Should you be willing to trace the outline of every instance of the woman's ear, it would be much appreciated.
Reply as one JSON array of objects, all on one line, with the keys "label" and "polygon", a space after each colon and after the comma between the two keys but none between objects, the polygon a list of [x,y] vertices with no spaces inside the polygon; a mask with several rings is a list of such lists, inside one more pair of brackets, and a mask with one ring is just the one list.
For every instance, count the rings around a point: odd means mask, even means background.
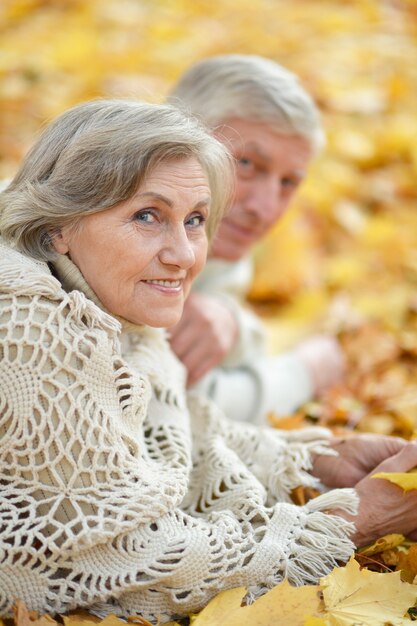
[{"label": "woman's ear", "polygon": [[69,247],[67,242],[66,229],[57,229],[49,233],[50,235],[52,245],[56,252],[63,255],[67,254],[69,251]]}]

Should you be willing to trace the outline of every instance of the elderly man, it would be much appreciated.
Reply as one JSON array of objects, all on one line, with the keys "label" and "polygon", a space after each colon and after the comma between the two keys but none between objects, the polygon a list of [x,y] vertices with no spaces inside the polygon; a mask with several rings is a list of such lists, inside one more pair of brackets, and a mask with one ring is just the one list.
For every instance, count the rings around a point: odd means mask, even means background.
[{"label": "elderly man", "polygon": [[317,110],[311,98],[300,84],[296,76],[271,60],[251,55],[224,55],[206,59],[193,65],[180,79],[170,95],[170,101],[191,111],[206,122],[218,138],[228,146],[236,161],[236,186],[233,206],[221,223],[205,269],[188,300],[181,322],[171,332],[171,346],[188,370],[189,387],[195,386],[218,403],[230,418],[261,423],[266,421],[268,413],[287,414],[338,380],[343,373],[343,357],[337,342],[331,337],[315,336],[301,343],[290,352],[274,356],[266,356],[263,330],[259,320],[244,305],[244,295],[251,281],[251,249],[283,215],[306,174],[309,164],[325,142]]}]

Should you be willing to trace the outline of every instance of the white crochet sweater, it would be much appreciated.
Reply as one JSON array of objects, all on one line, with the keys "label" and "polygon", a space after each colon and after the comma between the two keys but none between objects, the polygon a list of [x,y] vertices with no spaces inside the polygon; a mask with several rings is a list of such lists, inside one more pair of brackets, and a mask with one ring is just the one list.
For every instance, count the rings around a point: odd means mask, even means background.
[{"label": "white crochet sweater", "polygon": [[0,242],[0,526],[0,615],[8,615],[18,597],[31,609],[51,613],[86,607],[98,614],[140,614],[155,622],[198,610],[222,589],[244,585],[252,598],[287,576],[293,584],[310,583],[327,573],[339,560],[346,560],[354,548],[348,538],[353,526],[322,511],[335,507],[354,512],[358,501],[352,489],[328,492],[300,508],[290,503],[288,492],[300,484],[311,485],[310,453],[326,447],[311,429],[292,438],[277,431],[227,421],[211,403],[195,395],[185,399],[183,369],[169,350],[163,331],[123,323],[103,311],[75,266],[64,256],[56,265],[57,280],[45,264],[31,259]]}]

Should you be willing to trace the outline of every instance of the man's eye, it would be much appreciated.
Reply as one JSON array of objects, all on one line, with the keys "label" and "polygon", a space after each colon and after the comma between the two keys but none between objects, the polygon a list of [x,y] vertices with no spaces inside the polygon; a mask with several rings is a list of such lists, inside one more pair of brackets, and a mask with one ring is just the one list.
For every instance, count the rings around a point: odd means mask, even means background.
[{"label": "man's eye", "polygon": [[237,172],[238,176],[244,177],[248,177],[254,174],[255,170],[255,165],[252,159],[246,157],[242,157],[237,160]]},{"label": "man's eye", "polygon": [[205,223],[206,220],[204,216],[200,214],[195,214],[188,218],[186,224],[190,226],[195,227],[199,226]]},{"label": "man's eye", "polygon": [[253,162],[251,159],[244,157],[242,157],[237,160],[238,166],[239,166],[243,168],[250,168],[254,166]]},{"label": "man's eye", "polygon": [[147,223],[152,223],[155,221],[155,217],[152,211],[148,210],[142,210],[135,213],[134,218],[135,221]]},{"label": "man's eye", "polygon": [[298,179],[290,177],[284,177],[281,182],[282,186],[285,187],[290,188],[294,188],[298,187],[301,181]]}]

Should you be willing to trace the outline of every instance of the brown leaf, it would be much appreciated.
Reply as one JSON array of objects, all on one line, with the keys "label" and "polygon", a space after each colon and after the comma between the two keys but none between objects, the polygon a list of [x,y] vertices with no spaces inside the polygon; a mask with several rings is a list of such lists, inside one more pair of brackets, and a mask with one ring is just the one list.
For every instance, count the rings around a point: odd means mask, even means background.
[{"label": "brown leaf", "polygon": [[13,609],[14,617],[15,622],[16,626],[47,626],[58,625],[57,621],[48,615],[39,616],[37,612],[33,611],[29,611],[25,605],[21,600],[17,600],[15,605]]},{"label": "brown leaf", "polygon": [[417,544],[412,544],[410,548],[407,553],[399,553],[399,559],[397,569],[401,571],[401,578],[407,582],[412,583],[417,575]]},{"label": "brown leaf", "polygon": [[301,428],[305,426],[304,416],[300,413],[291,416],[287,416],[281,417],[273,413],[269,413],[267,417],[268,423],[273,427],[277,428],[281,430],[292,430]]}]

